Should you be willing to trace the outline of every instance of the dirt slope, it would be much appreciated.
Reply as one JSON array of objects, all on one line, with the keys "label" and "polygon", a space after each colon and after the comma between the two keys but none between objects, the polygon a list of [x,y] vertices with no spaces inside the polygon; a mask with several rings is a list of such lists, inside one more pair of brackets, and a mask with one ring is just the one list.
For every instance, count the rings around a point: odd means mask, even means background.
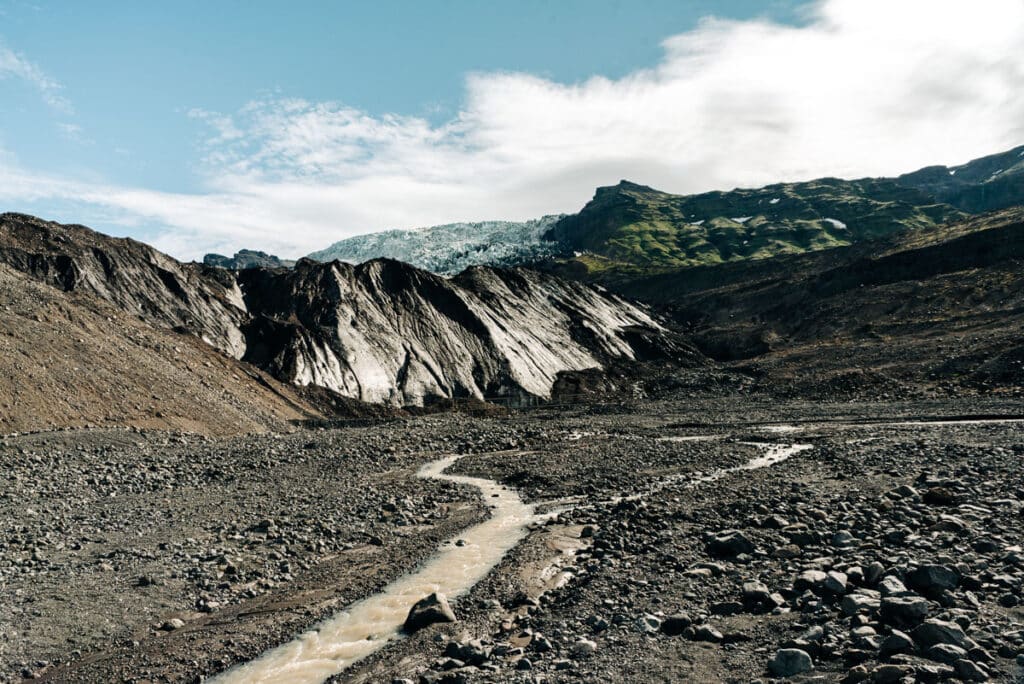
[{"label": "dirt slope", "polygon": [[0,411],[0,433],[42,430],[63,426],[122,425],[188,430],[216,434],[288,429],[292,422],[321,415],[317,409],[297,394],[297,390],[213,349],[196,338],[152,327],[89,294],[59,291],[0,264]]}]

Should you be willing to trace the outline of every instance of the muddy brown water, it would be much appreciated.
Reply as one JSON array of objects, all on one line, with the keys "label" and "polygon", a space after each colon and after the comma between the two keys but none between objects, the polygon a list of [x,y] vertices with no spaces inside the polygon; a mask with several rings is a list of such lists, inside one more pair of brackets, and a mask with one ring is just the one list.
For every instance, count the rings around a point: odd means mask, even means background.
[{"label": "muddy brown water", "polygon": [[[401,629],[411,607],[423,597],[437,591],[455,598],[466,593],[480,581],[526,536],[531,525],[557,514],[559,510],[538,514],[535,506],[524,503],[516,491],[488,479],[449,474],[444,471],[461,457],[454,455],[428,463],[417,473],[421,477],[445,480],[478,488],[491,507],[491,515],[487,520],[465,530],[456,538],[447,541],[436,554],[419,569],[392,582],[379,593],[357,602],[289,642],[268,651],[256,659],[233,668],[211,680],[217,684],[318,684],[402,637]],[[731,472],[761,468],[776,464],[811,446],[804,444],[758,444],[765,453],[737,467],[712,472],[693,478],[694,485],[720,478]]]},{"label": "muddy brown water", "polygon": [[228,671],[212,680],[218,684],[297,684],[322,682],[401,637],[401,628],[412,605],[435,591],[454,597],[468,592],[514,547],[527,535],[529,525],[546,517],[536,513],[534,507],[523,502],[516,491],[486,479],[450,474],[443,472],[458,459],[457,454],[429,463],[418,472],[420,477],[444,480],[477,487],[492,510],[487,520],[465,530],[456,538],[447,541],[433,557],[417,570],[394,581],[380,592],[356,603],[285,644],[270,650],[258,658]]}]

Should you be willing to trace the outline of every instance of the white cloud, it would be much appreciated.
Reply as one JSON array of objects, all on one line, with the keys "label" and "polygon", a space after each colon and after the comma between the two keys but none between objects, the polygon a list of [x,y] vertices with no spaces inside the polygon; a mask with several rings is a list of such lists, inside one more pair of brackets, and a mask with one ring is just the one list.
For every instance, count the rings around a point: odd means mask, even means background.
[{"label": "white cloud", "polygon": [[[694,192],[824,176],[892,175],[932,163],[956,163],[1024,143],[1024,5],[1020,0],[823,0],[808,7],[805,24],[796,28],[767,22],[706,20],[696,30],[667,39],[661,63],[617,80],[598,77],[568,85],[521,73],[480,73],[469,75],[461,114],[443,125],[401,115],[375,117],[341,104],[272,99],[257,101],[232,114],[194,110],[189,114],[211,126],[202,167],[209,194],[173,195],[138,189],[95,186],[23,174],[12,187],[115,211],[122,222],[144,221],[169,228],[157,244],[180,256],[196,257],[209,248],[224,251],[247,245],[294,257],[355,233],[460,220],[500,218],[519,219],[579,208],[596,187],[626,178],[674,192]],[[18,198],[0,182],[0,197]]]},{"label": "white cloud", "polygon": [[61,95],[62,85],[57,81],[49,76],[39,67],[22,56],[5,47],[0,46],[0,79],[11,77],[22,79],[34,87],[48,105],[63,113],[73,113],[73,108],[69,100]]}]

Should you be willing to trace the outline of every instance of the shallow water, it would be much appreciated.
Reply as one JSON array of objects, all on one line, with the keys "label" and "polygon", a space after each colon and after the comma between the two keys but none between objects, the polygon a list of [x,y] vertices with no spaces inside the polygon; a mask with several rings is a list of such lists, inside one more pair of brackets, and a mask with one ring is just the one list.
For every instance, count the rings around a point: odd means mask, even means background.
[{"label": "shallow water", "polygon": [[[527,533],[527,525],[543,517],[536,514],[533,506],[525,504],[516,492],[489,480],[443,473],[460,456],[452,456],[427,464],[418,472],[421,477],[445,480],[477,487],[492,509],[490,518],[465,530],[447,543],[419,569],[392,582],[379,593],[358,602],[287,643],[271,650],[254,660],[236,667],[213,679],[218,684],[318,684],[401,637],[400,630],[413,604],[433,592],[442,592],[450,598],[469,592]],[[456,546],[456,539],[464,544]]]},{"label": "shallow water", "polygon": [[[255,660],[238,666],[211,680],[217,684],[318,684],[401,637],[401,628],[413,604],[433,592],[441,592],[451,598],[467,593],[527,535],[529,525],[557,514],[560,509],[539,516],[534,505],[526,505],[515,491],[487,479],[448,474],[443,472],[461,456],[455,455],[426,464],[418,473],[421,477],[439,479],[477,487],[492,508],[490,519],[469,528],[447,543],[419,569],[392,582],[379,593],[358,602],[287,643],[268,651]],[[782,444],[748,443],[762,448],[765,453],[738,466],[697,475],[689,474],[663,480],[655,490],[682,479],[689,479],[692,486],[716,480],[730,473],[772,466],[812,446],[807,444]],[[640,498],[651,495],[649,491],[623,499]]]}]

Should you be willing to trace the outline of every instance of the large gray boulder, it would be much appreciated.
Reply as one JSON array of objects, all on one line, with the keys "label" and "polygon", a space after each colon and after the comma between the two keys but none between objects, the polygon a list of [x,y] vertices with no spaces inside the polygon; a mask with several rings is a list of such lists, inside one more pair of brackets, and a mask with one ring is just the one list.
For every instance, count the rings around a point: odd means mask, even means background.
[{"label": "large gray boulder", "polygon": [[978,645],[966,635],[959,625],[955,623],[930,618],[913,630],[912,635],[913,639],[923,650],[938,644],[950,644],[968,650]]}]

